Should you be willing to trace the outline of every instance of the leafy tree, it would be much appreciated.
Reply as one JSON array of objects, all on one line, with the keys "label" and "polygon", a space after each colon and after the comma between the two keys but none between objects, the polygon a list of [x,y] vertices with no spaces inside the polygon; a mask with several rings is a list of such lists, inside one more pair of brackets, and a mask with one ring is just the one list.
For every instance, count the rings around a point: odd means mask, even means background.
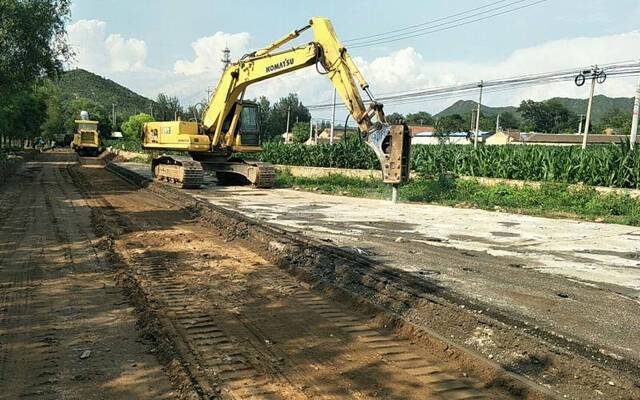
[{"label": "leafy tree", "polygon": [[271,105],[269,100],[265,96],[261,96],[260,98],[252,100],[258,105],[257,115],[261,138],[267,139],[271,137],[268,133],[269,116],[271,111]]},{"label": "leafy tree", "polygon": [[402,114],[396,112],[386,115],[386,121],[392,124],[397,124],[403,122],[404,122],[405,118]]},{"label": "leafy tree", "polygon": [[124,137],[128,140],[139,140],[142,129],[144,123],[149,122],[153,122],[154,118],[149,115],[144,113],[139,114],[130,116],[129,119],[122,124],[121,129]]},{"label": "leafy tree", "polygon": [[13,93],[5,100],[3,113],[5,118],[4,127],[9,130],[4,132],[3,136],[12,141],[19,140],[22,145],[27,140],[40,136],[40,126],[44,122],[46,114],[46,103],[31,90],[28,89]]},{"label": "leafy tree", "polygon": [[154,115],[158,120],[162,121],[166,121],[173,120],[177,117],[183,118],[184,112],[177,97],[170,97],[163,93],[159,93],[156,100],[157,105],[155,110],[154,108]]},{"label": "leafy tree", "polygon": [[619,108],[615,108],[607,111],[600,122],[597,127],[597,131],[603,133],[606,129],[610,128],[614,130],[615,134],[627,134],[631,131],[632,115],[629,113],[624,111]]},{"label": "leafy tree", "polygon": [[578,124],[578,116],[567,108],[558,100],[553,99],[541,102],[536,102],[532,100],[526,100],[522,102],[518,110],[523,115],[523,127],[540,132],[555,133],[570,132],[574,132]]},{"label": "leafy tree", "polygon": [[419,111],[419,112],[407,114],[405,120],[407,124],[426,125],[431,126],[435,125],[435,120],[431,114],[427,112],[423,111]]},{"label": "leafy tree", "polygon": [[47,76],[54,76],[61,72],[63,63],[69,59],[71,52],[66,41],[65,23],[68,19],[70,12],[70,0],[39,0],[35,1],[13,0],[0,0],[0,65],[0,92],[5,93],[10,89],[24,88],[30,85],[40,78]]},{"label": "leafy tree", "polygon": [[104,108],[94,101],[85,98],[81,98],[65,103],[63,107],[64,123],[65,131],[70,133],[75,131],[75,120],[79,120],[81,111],[87,111],[91,120],[99,121],[98,129],[101,137],[110,137],[112,126],[109,114]]},{"label": "leafy tree", "polygon": [[518,129],[520,125],[520,122],[514,113],[510,112],[504,112],[500,114],[500,126],[504,129]]},{"label": "leafy tree", "polygon": [[[480,116],[479,126],[479,130],[484,131],[495,131],[496,116],[492,116],[486,115],[481,111]],[[476,119],[475,112],[471,113],[468,113],[462,116],[465,122],[464,130],[463,128],[461,131],[475,131]]]},{"label": "leafy tree", "polygon": [[202,118],[201,114],[202,110],[198,105],[191,105],[187,107],[186,107],[183,114],[182,118],[189,121],[197,121],[201,122],[201,118]]},{"label": "leafy tree", "polygon": [[439,118],[436,124],[436,133],[443,134],[443,133],[460,132],[466,131],[467,126],[467,122],[461,115],[457,114],[452,114]]},{"label": "leafy tree", "polygon": [[[269,108],[268,116],[263,124],[263,138],[268,139],[281,135],[287,128],[287,114],[290,109],[290,124],[292,125],[298,122],[308,122],[311,118],[310,112],[300,101],[296,94],[291,93],[287,96],[280,99]],[[262,99],[259,102],[259,109],[263,108]],[[260,118],[264,118],[264,115],[258,115]],[[260,114],[265,110],[259,110]]]},{"label": "leafy tree", "polygon": [[65,133],[65,120],[63,108],[60,96],[60,90],[51,80],[45,80],[41,86],[36,89],[36,93],[46,104],[46,116],[44,121],[41,126],[42,134],[46,139],[53,140],[61,140],[61,138]]},{"label": "leafy tree", "polygon": [[307,141],[310,137],[309,132],[309,123],[303,122],[298,122],[294,124],[292,131],[293,141],[297,143],[303,143]]},{"label": "leafy tree", "polygon": [[40,127],[44,122],[48,106],[41,94],[36,91],[36,85],[41,78],[56,76],[62,69],[63,62],[69,59],[71,52],[66,42],[65,31],[65,23],[69,15],[69,0],[0,0],[0,146],[14,139],[31,139],[40,135]]}]

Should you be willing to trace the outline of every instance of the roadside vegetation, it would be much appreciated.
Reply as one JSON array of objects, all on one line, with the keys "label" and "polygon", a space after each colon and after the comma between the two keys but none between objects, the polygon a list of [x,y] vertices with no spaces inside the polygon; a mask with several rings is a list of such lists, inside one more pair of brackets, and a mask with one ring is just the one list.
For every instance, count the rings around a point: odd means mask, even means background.
[{"label": "roadside vegetation", "polygon": [[[627,188],[640,188],[640,148],[632,152],[627,145],[606,145],[592,146],[583,151],[579,146],[539,146],[527,145],[485,146],[475,149],[471,146],[457,145],[418,145],[412,147],[411,169],[428,178],[448,173],[454,175],[575,184]],[[264,151],[258,155],[261,161],[277,164],[318,167],[368,169],[379,169],[379,164],[372,151],[355,137],[334,145],[321,145],[313,146],[267,143],[264,147]]]},{"label": "roadside vegetation", "polygon": [[[640,199],[632,199],[629,195],[616,193],[603,194],[588,186],[574,186],[558,183],[544,183],[537,187],[532,186],[516,187],[505,184],[483,185],[476,180],[458,179],[443,176],[431,178],[420,178],[414,179],[400,187],[400,201],[440,204],[448,206],[510,212],[547,217],[559,217],[640,226]],[[371,180],[334,175],[318,178],[295,177],[287,172],[278,174],[276,186],[282,188],[292,188],[323,193],[377,199],[387,199],[391,196],[389,186],[377,180]]]}]

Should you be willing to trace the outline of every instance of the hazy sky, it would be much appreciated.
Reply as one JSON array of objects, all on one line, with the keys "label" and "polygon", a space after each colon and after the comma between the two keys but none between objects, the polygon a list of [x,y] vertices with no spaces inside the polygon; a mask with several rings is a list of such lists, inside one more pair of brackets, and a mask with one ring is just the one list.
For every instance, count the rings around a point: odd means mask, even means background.
[{"label": "hazy sky", "polygon": [[[362,36],[380,33],[434,20],[493,3],[492,9],[514,4],[497,12],[532,3],[536,0],[474,1],[470,0],[392,1],[281,1],[129,0],[74,0],[69,26],[70,38],[77,55],[74,65],[113,79],[151,98],[162,92],[179,97],[186,104],[201,100],[208,86],[214,86],[220,73],[221,50],[227,44],[231,49],[233,58],[265,45],[294,29],[304,26],[311,15],[324,16],[331,19],[340,38],[344,41]],[[430,87],[633,59],[640,60],[640,3],[636,0],[548,0],[527,8],[471,24],[395,42],[350,50],[376,93],[380,93]],[[332,88],[326,78],[309,69],[253,86],[250,96],[265,95],[275,99],[289,92],[298,92],[306,104],[325,103],[331,99]],[[517,104],[524,96],[539,99],[555,95],[586,96],[584,88],[576,89],[572,84],[556,84],[551,86],[522,89],[487,96],[488,105]],[[599,92],[615,96],[633,96],[634,79],[614,79],[598,88]],[[407,105],[390,106],[388,111],[408,112],[422,109],[435,113],[453,100],[439,100]],[[327,117],[329,113],[323,111],[314,116]],[[310,41],[309,33],[300,42]]]}]

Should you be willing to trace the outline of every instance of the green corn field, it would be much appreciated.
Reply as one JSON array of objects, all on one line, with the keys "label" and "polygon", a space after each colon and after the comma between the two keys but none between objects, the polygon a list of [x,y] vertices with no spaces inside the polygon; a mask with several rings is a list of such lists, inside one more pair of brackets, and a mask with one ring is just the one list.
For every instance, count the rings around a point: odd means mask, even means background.
[{"label": "green corn field", "polygon": [[[632,151],[626,145],[607,145],[591,146],[584,151],[578,146],[520,146],[516,145],[498,146],[485,146],[475,149],[471,146],[457,145],[419,145],[412,147],[411,168],[423,176],[435,176],[446,172],[464,176],[489,177],[496,178],[554,182],[626,188],[640,188],[640,149]],[[378,169],[379,165],[372,151],[362,143],[356,140],[349,140],[335,145],[322,145],[312,146],[269,143],[264,146],[264,151],[258,156],[261,160],[277,164],[342,168]]]}]

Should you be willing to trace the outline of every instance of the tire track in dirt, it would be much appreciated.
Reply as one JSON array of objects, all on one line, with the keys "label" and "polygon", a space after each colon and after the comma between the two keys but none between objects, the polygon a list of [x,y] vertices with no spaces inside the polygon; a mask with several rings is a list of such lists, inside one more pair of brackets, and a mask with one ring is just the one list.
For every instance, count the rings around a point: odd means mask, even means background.
[{"label": "tire track in dirt", "polygon": [[[484,396],[462,373],[431,357],[428,352],[406,339],[382,333],[353,311],[317,295],[303,284],[248,249],[224,239],[220,233],[192,221],[188,213],[145,191],[136,191],[129,185],[98,170],[82,169],[80,173],[87,184],[87,195],[109,205],[101,225],[115,240],[113,247],[126,265],[125,276],[131,291],[137,291],[141,307],[145,307],[160,315],[164,327],[155,330],[159,341],[175,341],[190,373],[207,395],[230,396],[234,398],[383,398],[387,399],[442,398],[476,399]],[[495,391],[490,398],[509,398]]]},{"label": "tire track in dirt", "polygon": [[[140,398],[173,399],[171,388],[158,365],[153,366],[153,356],[143,355],[145,347],[137,343],[132,318],[124,306],[111,306],[123,298],[110,282],[111,278],[95,247],[89,219],[90,213],[66,172],[68,164],[57,160],[56,153],[26,165],[23,171],[0,188],[0,215],[3,224],[0,230],[0,399],[105,399]],[[90,356],[80,360],[80,354],[87,349],[91,350]],[[126,364],[128,359],[137,364]]]}]

